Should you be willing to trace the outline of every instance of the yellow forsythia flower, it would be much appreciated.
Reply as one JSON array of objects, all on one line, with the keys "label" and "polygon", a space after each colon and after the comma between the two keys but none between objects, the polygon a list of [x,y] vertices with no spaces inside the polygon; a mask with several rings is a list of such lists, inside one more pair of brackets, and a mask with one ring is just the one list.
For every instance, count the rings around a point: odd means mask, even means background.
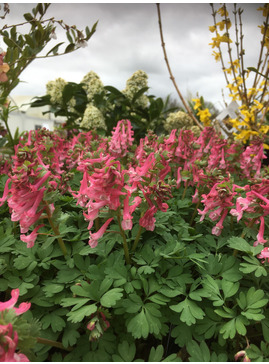
[{"label": "yellow forsythia flower", "polygon": [[226,16],[227,18],[228,14],[228,13],[225,6],[222,6],[222,7],[218,9],[217,13],[221,15],[222,17]]},{"label": "yellow forsythia flower", "polygon": [[199,117],[201,121],[205,126],[209,126],[211,121],[210,117],[211,115],[211,113],[210,113],[208,108],[207,108],[203,110],[199,110],[197,114]]},{"label": "yellow forsythia flower", "polygon": [[216,61],[219,61],[220,59],[220,53],[218,52],[213,51],[212,55],[214,56]]},{"label": "yellow forsythia flower", "polygon": [[202,107],[201,101],[198,97],[197,99],[192,99],[193,102],[195,102],[194,109],[195,110],[200,109],[198,108]]},{"label": "yellow forsythia flower", "polygon": [[266,4],[262,7],[260,7],[256,10],[261,11],[263,12],[263,16],[266,17],[268,16],[269,10],[269,5],[268,3]]},{"label": "yellow forsythia flower", "polygon": [[211,31],[212,33],[215,32],[216,28],[215,26],[209,26],[210,33]]}]

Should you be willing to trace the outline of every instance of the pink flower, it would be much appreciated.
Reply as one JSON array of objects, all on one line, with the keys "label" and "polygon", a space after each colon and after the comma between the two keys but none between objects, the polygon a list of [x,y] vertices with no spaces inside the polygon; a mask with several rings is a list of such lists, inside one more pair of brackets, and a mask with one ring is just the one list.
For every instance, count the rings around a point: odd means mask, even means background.
[{"label": "pink flower", "polygon": [[109,150],[111,154],[112,155],[117,157],[121,156],[122,157],[126,155],[130,146],[132,146],[134,138],[133,137],[134,132],[133,132],[131,124],[132,123],[128,120],[122,120],[118,121],[117,126],[113,128],[111,141],[109,143]]},{"label": "pink flower", "polygon": [[147,230],[152,231],[155,229],[155,225],[156,219],[154,216],[154,215],[157,211],[157,208],[154,206],[150,207],[145,213],[143,217],[140,218],[139,222],[140,226],[144,227]]},{"label": "pink flower", "polygon": [[124,204],[123,213],[122,228],[124,230],[131,230],[132,228],[132,218],[133,218],[130,212],[129,199],[129,194],[127,194],[123,204]]},{"label": "pink flower", "polygon": [[17,315],[20,315],[30,309],[31,303],[25,302],[20,304],[18,308],[16,308],[14,307],[18,300],[19,294],[19,289],[13,289],[11,292],[11,299],[5,302],[0,302],[0,311],[4,311],[6,309],[14,309]]},{"label": "pink flower", "polygon": [[224,148],[222,148],[222,151],[221,156],[222,154],[221,160],[219,166],[220,169],[225,169],[226,168],[226,164],[224,154]]},{"label": "pink flower", "polygon": [[29,362],[29,360],[24,354],[15,352],[18,342],[18,332],[14,331],[13,327],[11,323],[10,323],[6,325],[0,325],[0,335],[1,339],[0,354],[0,361],[3,362]]},{"label": "pink flower", "polygon": [[111,219],[110,217],[96,233],[91,233],[90,231],[90,239],[88,244],[93,248],[97,247],[98,241],[103,235],[107,228],[109,224],[113,219],[113,216]]},{"label": "pink flower", "polygon": [[140,203],[141,203],[142,199],[138,196],[134,198],[134,202],[130,207],[129,202],[130,193],[127,193],[127,195],[124,201],[123,216],[122,225],[122,229],[125,230],[131,230],[133,225],[132,222],[133,217],[132,215],[135,210]]},{"label": "pink flower", "polygon": [[94,330],[95,326],[95,322],[94,321],[90,321],[87,326],[87,329],[91,331]]},{"label": "pink flower", "polygon": [[212,230],[212,234],[219,236],[223,228],[223,222],[228,212],[228,208],[233,205],[233,198],[237,193],[232,190],[232,192],[228,186],[228,182],[225,187],[224,182],[219,182],[214,184],[210,191],[207,195],[205,194],[202,195],[203,199],[202,201],[205,206],[204,210],[202,211],[198,209],[198,211],[201,216],[200,221],[203,221],[207,213],[209,212],[209,216],[212,221],[216,221],[221,214],[221,217],[219,221],[216,225]]},{"label": "pink flower", "polygon": [[260,218],[260,226],[259,231],[257,235],[257,241],[254,242],[254,246],[257,246],[259,244],[263,244],[267,242],[268,241],[264,239],[264,229],[265,227],[264,218],[262,215]]},{"label": "pink flower", "polygon": [[243,212],[246,211],[251,212],[250,209],[254,211],[251,207],[251,206],[253,203],[253,199],[249,198],[250,197],[245,198],[241,197],[238,197],[236,201],[236,209],[231,209],[230,212],[231,215],[237,217],[237,222],[239,222],[243,215]]},{"label": "pink flower", "polygon": [[182,169],[182,167],[179,167],[177,170],[177,182],[176,180],[177,188],[181,187],[180,186],[180,182],[181,184],[182,178],[180,172]]},{"label": "pink flower", "polygon": [[199,194],[198,189],[196,189],[194,195],[192,195],[192,203],[198,203],[199,201]]},{"label": "pink flower", "polygon": [[235,359],[236,362],[240,357],[243,357],[243,362],[251,362],[251,361],[246,354],[246,351],[244,350],[240,350],[242,351],[237,352],[234,357]]},{"label": "pink flower", "polygon": [[219,221],[216,225],[212,230],[212,234],[218,236],[221,234],[223,227],[223,222],[225,218],[228,213],[228,210],[225,210],[222,215]]},{"label": "pink flower", "polygon": [[26,243],[27,243],[27,248],[31,248],[33,247],[37,237],[37,232],[40,228],[44,226],[44,224],[40,224],[42,225],[39,225],[27,236],[23,234],[24,235],[20,235],[20,240],[21,240]]},{"label": "pink flower", "polygon": [[259,259],[264,259],[263,263],[267,260],[268,263],[269,261],[269,248],[267,247],[265,247],[258,256]]}]

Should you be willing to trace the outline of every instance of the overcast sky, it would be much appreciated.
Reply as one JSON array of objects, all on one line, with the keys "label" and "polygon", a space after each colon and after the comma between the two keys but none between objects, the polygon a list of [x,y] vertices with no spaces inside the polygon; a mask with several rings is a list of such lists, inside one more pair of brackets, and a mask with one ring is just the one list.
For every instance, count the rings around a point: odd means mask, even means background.
[{"label": "overcast sky", "polygon": [[[45,94],[45,86],[48,81],[61,77],[67,81],[80,82],[85,74],[92,70],[97,73],[105,85],[111,85],[121,90],[125,88],[126,80],[136,71],[140,69],[148,73],[148,78],[149,93],[159,97],[166,97],[169,93],[173,98],[178,99],[166,66],[161,46],[156,3],[52,3],[46,16],[52,16],[70,25],[76,25],[78,29],[83,29],[88,25],[90,29],[98,19],[98,24],[96,32],[89,41],[87,48],[81,48],[74,53],[55,58],[35,60],[21,75],[22,83],[13,91],[12,95],[27,95],[40,96]],[[225,89],[225,82],[220,63],[216,63],[212,55],[212,48],[207,44],[211,42],[212,35],[208,27],[213,24],[210,5],[206,3],[160,3],[161,10],[164,39],[171,68],[179,88],[185,97],[190,93],[195,97],[197,92],[207,100],[213,102],[220,111],[223,105],[221,89]],[[245,66],[252,66],[256,67],[261,36],[258,26],[263,21],[262,12],[255,10],[263,4],[255,3],[241,3],[237,5],[244,9],[243,15],[244,31],[244,45],[246,53]],[[0,20],[1,24],[14,24],[21,21],[25,12],[29,12],[36,4],[26,3],[10,3],[10,13],[5,20]],[[63,36],[59,30],[57,42],[61,41]],[[230,9],[232,14],[233,4],[227,4]],[[0,39],[0,47],[6,47]],[[215,8],[220,7],[219,3],[214,3]]]}]

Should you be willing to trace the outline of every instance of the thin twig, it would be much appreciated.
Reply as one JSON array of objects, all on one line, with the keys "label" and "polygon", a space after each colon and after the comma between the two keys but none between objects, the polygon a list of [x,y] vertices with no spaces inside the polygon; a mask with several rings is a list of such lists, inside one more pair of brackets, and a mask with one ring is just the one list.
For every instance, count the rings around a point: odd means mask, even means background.
[{"label": "thin twig", "polygon": [[162,27],[161,18],[160,8],[160,4],[159,3],[155,5],[157,5],[158,17],[160,34],[161,40],[161,44],[163,49],[164,57],[168,70],[170,77],[173,83],[178,95],[180,98],[183,104],[189,115],[197,126],[202,130],[204,129],[204,128],[195,117],[192,112],[190,108],[183,97],[180,91],[179,90],[174,77],[171,70],[167,56],[165,45],[163,37]]},{"label": "thin twig", "polygon": [[[264,46],[265,44],[266,32],[268,25],[269,14],[268,13],[266,19],[265,23],[265,27],[262,40],[261,43],[261,47],[260,51],[259,58],[256,69],[259,71],[261,63],[262,63],[262,58]],[[257,84],[258,73],[256,73],[253,84],[253,88],[256,88]]]},{"label": "thin twig", "polygon": [[235,41],[237,52],[237,56],[238,60],[240,60],[239,43],[238,32],[237,15],[237,4],[234,4],[234,19],[235,29],[236,39],[236,43]]},{"label": "thin twig", "polygon": [[[222,64],[222,69],[227,85],[230,83],[226,72],[226,68],[224,62],[223,56],[222,54],[221,47],[219,46],[217,46],[219,52],[221,64]],[[214,7],[213,3],[210,3],[210,5],[212,9],[212,14],[214,22],[216,36],[218,35],[217,31],[216,12],[214,9]]]},{"label": "thin twig", "polygon": [[240,29],[240,52],[241,70],[241,74],[243,82],[243,90],[245,102],[247,106],[248,108],[249,106],[249,101],[247,96],[247,92],[245,76],[244,63],[244,58],[243,39],[243,35],[242,20],[241,15],[243,11],[239,7],[238,15],[239,13]]},{"label": "thin twig", "polygon": [[[226,6],[225,4],[223,5],[224,11],[225,25],[226,29],[226,33],[228,40],[227,45],[231,68],[234,78],[234,82],[236,83],[240,98],[242,101],[243,103],[244,97],[244,96],[242,92],[242,87],[240,87],[240,85],[236,76],[236,73],[235,68],[233,63],[232,52],[232,48],[231,48],[229,40],[230,40],[230,35],[228,29],[228,19],[226,14],[227,14]],[[241,35],[240,41],[242,42],[243,35]],[[241,73],[242,75],[242,72]]]}]

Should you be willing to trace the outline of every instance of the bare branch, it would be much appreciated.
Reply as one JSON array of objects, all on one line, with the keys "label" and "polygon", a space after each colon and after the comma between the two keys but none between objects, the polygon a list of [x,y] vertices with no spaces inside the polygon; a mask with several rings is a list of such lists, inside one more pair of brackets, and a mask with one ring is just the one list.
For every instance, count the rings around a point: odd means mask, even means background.
[{"label": "bare branch", "polygon": [[161,44],[163,49],[164,57],[168,70],[170,77],[173,83],[178,95],[180,98],[183,104],[189,115],[197,126],[202,130],[204,129],[204,128],[195,117],[193,113],[183,97],[180,91],[179,90],[174,77],[171,70],[167,56],[165,45],[163,37],[162,27],[161,18],[160,8],[160,4],[156,4],[158,13],[159,27],[161,40]]}]

